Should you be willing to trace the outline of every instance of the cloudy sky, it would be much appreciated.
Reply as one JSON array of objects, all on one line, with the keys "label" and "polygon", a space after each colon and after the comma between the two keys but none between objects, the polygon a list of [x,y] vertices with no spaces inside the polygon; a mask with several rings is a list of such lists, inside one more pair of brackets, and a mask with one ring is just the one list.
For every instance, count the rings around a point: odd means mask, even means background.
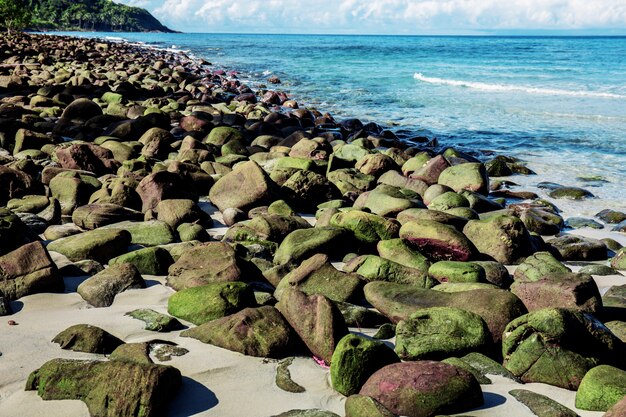
[{"label": "cloudy sky", "polygon": [[115,0],[121,3],[143,7],[171,28],[186,32],[298,33],[352,33],[375,34],[449,34],[538,33],[626,34],[626,0],[621,0]]}]

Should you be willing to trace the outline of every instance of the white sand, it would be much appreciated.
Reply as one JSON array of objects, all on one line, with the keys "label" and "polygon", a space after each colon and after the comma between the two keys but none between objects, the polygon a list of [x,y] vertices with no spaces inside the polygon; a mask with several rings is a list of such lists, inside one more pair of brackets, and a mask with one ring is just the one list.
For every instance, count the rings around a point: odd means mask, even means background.
[{"label": "white sand", "polygon": [[[189,350],[188,354],[163,363],[178,367],[184,376],[183,388],[171,405],[169,416],[266,417],[293,409],[321,408],[343,415],[344,397],[329,387],[329,371],[315,364],[311,358],[302,357],[295,360],[290,369],[293,380],[307,389],[305,393],[295,394],[282,391],[274,383],[277,362],[246,356],[179,336],[180,331],[165,333],[145,331],[143,322],[123,315],[129,311],[139,308],[150,308],[167,314],[167,300],[174,291],[163,285],[164,277],[146,276],[148,289],[127,291],[117,296],[112,306],[105,308],[92,308],[74,291],[82,278],[66,278],[68,292],[63,294],[39,294],[25,297],[12,304],[16,313],[0,320],[0,417],[80,417],[89,415],[86,407],[82,402],[73,400],[43,401],[33,392],[25,392],[24,388],[28,375],[47,361],[54,358],[94,359],[103,356],[64,351],[51,341],[54,336],[71,325],[82,323],[97,325],[127,342],[141,342],[159,339],[171,341]],[[543,393],[574,410],[575,392],[540,384],[520,385],[502,377],[492,376],[494,384],[482,386],[487,404],[479,410],[462,413],[477,416],[532,417],[532,412],[508,395],[510,389],[521,388]],[[626,276],[597,277],[601,288],[626,282]],[[604,413],[575,410],[583,417],[599,417]],[[63,256],[55,255],[55,262],[61,265],[67,262]],[[613,238],[626,243],[625,235],[611,234]],[[211,230],[212,234],[222,234],[226,227]],[[15,320],[19,325],[9,327],[8,320]],[[373,335],[373,330],[363,329],[363,333]]]}]

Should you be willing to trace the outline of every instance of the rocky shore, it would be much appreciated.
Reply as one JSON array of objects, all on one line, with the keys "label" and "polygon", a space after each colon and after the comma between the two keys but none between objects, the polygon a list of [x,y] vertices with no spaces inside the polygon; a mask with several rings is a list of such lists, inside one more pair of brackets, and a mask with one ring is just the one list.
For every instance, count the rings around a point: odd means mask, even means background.
[{"label": "rocky shore", "polygon": [[[591,219],[563,219],[554,203],[515,186],[515,176],[533,174],[520,160],[447,148],[426,137],[404,142],[381,126],[303,108],[280,89],[280,79],[270,78],[266,87],[253,91],[233,74],[178,53],[90,39],[2,33],[0,55],[0,317],[0,416],[249,416],[354,417],[471,415],[476,416],[626,416],[626,280],[619,270],[626,270],[626,214],[610,207]],[[593,196],[587,191],[544,182],[552,198],[583,199]]]}]

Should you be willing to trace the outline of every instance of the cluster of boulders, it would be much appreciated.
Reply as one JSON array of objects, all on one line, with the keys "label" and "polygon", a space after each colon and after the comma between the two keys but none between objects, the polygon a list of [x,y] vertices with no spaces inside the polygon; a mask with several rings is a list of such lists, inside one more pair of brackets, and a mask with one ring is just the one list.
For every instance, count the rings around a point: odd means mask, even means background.
[{"label": "cluster of boulders", "polygon": [[[347,397],[346,416],[431,416],[465,411],[483,404],[480,384],[489,383],[488,374],[500,374],[522,382],[541,382],[577,391],[577,408],[607,411],[625,393],[626,286],[614,287],[602,297],[591,275],[619,274],[616,269],[626,269],[626,254],[617,242],[559,234],[566,225],[556,206],[527,192],[511,190],[511,183],[489,177],[532,173],[515,158],[500,156],[490,159],[430,143],[403,141],[378,125],[353,119],[338,121],[313,109],[301,108],[280,91],[252,91],[234,75],[177,54],[87,39],[3,34],[0,76],[0,205],[0,314],[11,314],[9,301],[34,293],[64,291],[64,275],[90,276],[76,290],[93,307],[108,307],[122,291],[145,288],[144,275],[167,276],[166,284],[174,290],[166,311],[189,325],[180,335],[247,355],[280,359],[307,353],[329,366],[333,388]],[[149,343],[127,344],[95,326],[77,325],[59,334],[54,341],[66,349],[111,355],[107,361],[52,360],[33,373],[26,384],[46,399],[84,399],[92,415],[158,415],[182,382],[177,369],[152,363]],[[178,319],[150,310],[134,310],[128,315],[143,320],[151,331],[175,331],[184,327]],[[525,403],[563,409],[562,405],[520,389],[513,395]],[[288,363],[281,363],[277,377],[279,387],[299,393],[304,389],[289,378]],[[611,266],[592,264],[575,274],[563,261],[605,261],[611,257]],[[609,210],[598,214],[604,222],[623,224],[626,214]],[[553,186],[553,196],[588,197],[584,192]],[[348,331],[350,327],[380,328],[373,339]],[[64,255],[71,263],[59,270],[49,252]],[[218,218],[228,229],[219,237],[210,232]],[[184,349],[168,346],[168,355],[185,354]],[[395,350],[380,340],[394,338]],[[208,202],[220,212],[211,218]],[[504,265],[518,265],[513,276]],[[311,222],[297,213],[316,215]]]}]

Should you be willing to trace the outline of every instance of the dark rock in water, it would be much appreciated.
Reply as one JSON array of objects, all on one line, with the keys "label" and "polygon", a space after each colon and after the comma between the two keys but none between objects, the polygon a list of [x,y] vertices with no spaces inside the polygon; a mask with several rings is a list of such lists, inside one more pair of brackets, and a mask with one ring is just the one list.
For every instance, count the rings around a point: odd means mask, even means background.
[{"label": "dark rock in water", "polygon": [[541,189],[545,189],[551,191],[559,189],[565,187],[562,185],[557,183],[549,182],[541,182],[537,184],[537,187]]},{"label": "dark rock in water", "polygon": [[243,282],[218,282],[181,290],[171,296],[168,301],[168,312],[174,316],[198,325],[232,314],[245,308],[255,306],[256,302],[252,288]]},{"label": "dark rock in water", "polygon": [[580,217],[573,217],[567,219],[565,223],[566,226],[575,229],[582,228],[603,229],[604,227],[602,224],[591,219],[584,218]]},{"label": "dark rock in water", "polygon": [[206,343],[250,356],[280,358],[289,354],[297,339],[289,325],[275,307],[264,306],[256,308],[246,308],[232,315],[210,321],[199,326],[182,332],[181,336],[194,338]]},{"label": "dark rock in water", "polygon": [[617,224],[625,220],[626,220],[626,213],[609,209],[605,209],[597,213],[595,216],[596,217],[605,222],[611,224]]},{"label": "dark rock in water", "polygon": [[103,354],[109,354],[125,342],[98,327],[85,324],[79,324],[70,327],[58,334],[51,342],[58,343],[62,349],[70,350],[80,352]]},{"label": "dark rock in water", "polygon": [[623,343],[591,315],[564,309],[555,309],[549,308],[530,313],[514,320],[507,325],[503,335],[503,346],[504,366],[524,382],[540,382],[572,390],[577,389],[584,375],[592,368],[600,364],[622,363],[623,359]]},{"label": "dark rock in water", "polygon": [[345,417],[394,417],[396,416],[377,401],[371,397],[362,395],[355,394],[347,398],[345,404]]},{"label": "dark rock in water", "polygon": [[210,242],[196,246],[188,250],[174,263],[169,268],[169,275],[167,281],[167,285],[177,290],[194,287],[211,283],[239,281],[242,273],[239,267],[235,251],[231,246],[225,243],[217,242]]},{"label": "dark rock in water", "polygon": [[290,357],[281,361],[277,367],[275,381],[277,386],[283,390],[288,392],[295,393],[302,393],[306,391],[305,388],[296,383],[291,379],[291,375],[289,370],[289,366],[293,363],[294,357]]},{"label": "dark rock in water", "polygon": [[162,416],[169,400],[173,398],[182,384],[181,373],[175,368],[161,365],[114,361],[103,362],[60,359],[54,359],[45,363],[42,367],[30,374],[26,386],[26,390],[37,390],[39,395],[45,400],[80,399],[86,403],[90,414],[94,416],[138,416],[153,417]]},{"label": "dark rock in water", "polygon": [[121,263],[112,265],[84,281],[78,286],[77,291],[85,301],[96,307],[107,307],[112,304],[117,294],[130,289],[136,289],[145,288],[146,284],[138,270],[134,265],[127,263]]},{"label": "dark rock in water", "polygon": [[288,288],[284,292],[276,307],[289,323],[313,354],[326,362],[330,364],[333,353],[340,339],[349,332],[341,313],[333,303],[322,295],[315,295],[307,296],[296,289]]},{"label": "dark rock in water", "polygon": [[143,215],[140,212],[114,204],[89,204],[75,209],[72,215],[72,221],[78,226],[84,229],[91,230],[98,228],[105,225],[126,221],[139,221],[143,219]]},{"label": "dark rock in water", "polygon": [[613,231],[622,232],[626,232],[626,220],[624,220],[611,229]]},{"label": "dark rock in water", "polygon": [[558,273],[553,275],[546,275],[536,281],[515,281],[511,287],[511,292],[520,298],[528,310],[530,312],[546,308],[566,308],[594,314],[600,313],[602,306],[602,301],[597,285],[591,276],[584,274],[576,274],[572,273],[564,274]]},{"label": "dark rock in water", "polygon": [[394,351],[381,342],[371,340],[352,334],[348,334],[340,340],[333,354],[330,371],[332,387],[341,394],[348,396],[357,393],[372,374],[381,368],[390,364],[400,362],[400,360]]},{"label": "dark rock in water", "polygon": [[607,259],[607,248],[604,242],[595,239],[569,235],[565,235],[549,241],[549,245],[559,254],[561,259],[568,261],[588,261],[603,260]]},{"label": "dark rock in water", "polygon": [[466,236],[454,228],[435,221],[425,220],[418,220],[405,223],[400,230],[400,237],[408,242],[430,258],[436,260],[452,260],[465,262],[475,257],[476,251],[475,247]]},{"label": "dark rock in water", "polygon": [[112,230],[98,229],[59,239],[49,243],[47,247],[49,251],[54,251],[62,254],[72,261],[78,261],[86,259],[92,259],[104,263],[114,257],[124,253],[131,242],[131,236],[129,232],[125,230]]},{"label": "dark rock in water", "polygon": [[583,410],[600,411],[607,411],[621,400],[626,397],[626,371],[609,365],[600,365],[587,372],[580,385],[576,394],[576,407]]},{"label": "dark rock in water", "polygon": [[9,301],[16,300],[24,296],[37,293],[48,292],[62,292],[64,289],[64,283],[55,264],[50,257],[48,252],[41,242],[34,242],[22,246],[19,248],[0,257],[0,293],[3,293],[4,299]]},{"label": "dark rock in water", "polygon": [[145,330],[160,332],[167,332],[175,330],[179,330],[184,327],[178,320],[173,317],[157,312],[151,309],[137,309],[124,314],[126,315],[145,322]]},{"label": "dark rock in water", "polygon": [[378,310],[395,323],[407,319],[414,313],[420,309],[434,307],[452,307],[466,310],[481,316],[489,328],[494,343],[499,343],[505,327],[510,321],[526,313],[526,309],[518,297],[506,290],[494,289],[482,289],[452,293],[448,293],[418,288],[413,286],[379,281],[367,284],[364,289],[366,299]]},{"label": "dark rock in water", "polygon": [[581,200],[595,197],[592,193],[584,189],[575,187],[561,187],[553,190],[548,193],[549,196],[553,198],[560,199]]},{"label": "dark rock in water", "polygon": [[363,281],[357,274],[341,272],[331,265],[327,255],[322,254],[318,254],[302,262],[300,266],[288,273],[280,282],[276,288],[275,295],[277,299],[281,298],[281,294],[285,288],[296,288],[308,295],[319,294],[323,295],[336,302],[344,302],[355,299],[358,294],[362,294]]},{"label": "dark rock in water", "polygon": [[381,369],[371,376],[358,394],[372,397],[392,412],[396,414],[411,417],[433,416],[444,413],[456,413],[477,407],[483,404],[483,398],[480,386],[473,376],[467,371],[445,363],[429,361],[417,361],[400,363],[389,365]]},{"label": "dark rock in water", "polygon": [[249,161],[237,166],[233,171],[225,175],[217,181],[210,190],[209,197],[212,203],[221,211],[230,208],[237,208],[245,211],[253,207],[271,203],[277,193],[277,186],[255,161]]},{"label": "dark rock in water", "polygon": [[577,413],[546,396],[530,391],[522,389],[509,390],[509,394],[526,406],[538,417],[578,417]]},{"label": "dark rock in water", "polygon": [[474,351],[488,351],[491,343],[491,336],[486,324],[479,315],[458,308],[442,307],[432,307],[418,310],[407,319],[399,322],[396,329],[396,339],[395,350],[399,357],[405,360],[439,360],[454,356],[458,356]]},{"label": "dark rock in water", "polygon": [[478,250],[480,252],[503,264],[514,264],[535,252],[536,248],[523,222],[519,219],[515,217],[506,215],[499,215],[483,220],[470,220],[464,227],[463,232]]}]

